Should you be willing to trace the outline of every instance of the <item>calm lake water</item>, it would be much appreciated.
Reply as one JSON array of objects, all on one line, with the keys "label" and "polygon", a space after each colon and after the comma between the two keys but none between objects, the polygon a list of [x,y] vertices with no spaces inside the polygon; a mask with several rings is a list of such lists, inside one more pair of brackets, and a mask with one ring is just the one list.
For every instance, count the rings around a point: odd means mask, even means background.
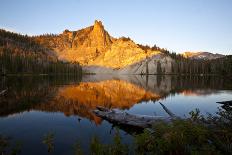
[{"label": "calm lake water", "polygon": [[[0,135],[10,136],[12,143],[21,142],[22,155],[35,155],[48,154],[46,145],[42,143],[44,135],[48,133],[54,133],[54,150],[49,154],[63,155],[74,154],[73,146],[76,142],[80,143],[85,152],[88,152],[90,142],[95,135],[104,143],[110,143],[117,129],[111,124],[94,115],[92,112],[97,106],[103,106],[113,108],[117,108],[135,114],[157,115],[168,116],[158,102],[161,102],[170,110],[177,115],[184,118],[189,117],[188,113],[197,108],[204,114],[210,113],[214,114],[221,105],[216,103],[217,101],[232,100],[232,86],[231,79],[214,76],[196,76],[192,77],[178,76],[123,76],[101,75],[91,75],[80,78],[74,77],[50,77],[46,76],[10,77],[1,77],[0,82],[0,91],[8,88],[6,94],[0,96]],[[118,129],[123,138],[123,142],[130,144],[133,137],[123,129]]]}]

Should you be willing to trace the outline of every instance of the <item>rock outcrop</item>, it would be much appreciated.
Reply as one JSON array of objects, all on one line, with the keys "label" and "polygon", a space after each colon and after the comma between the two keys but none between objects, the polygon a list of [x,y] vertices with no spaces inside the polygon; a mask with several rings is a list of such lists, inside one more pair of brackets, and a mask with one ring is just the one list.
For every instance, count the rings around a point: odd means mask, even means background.
[{"label": "rock outcrop", "polygon": [[88,63],[93,61],[100,55],[106,51],[111,45],[114,39],[109,35],[107,31],[104,30],[104,27],[100,21],[95,21],[94,25],[77,31],[73,31],[65,30],[62,34],[56,35],[47,35],[35,37],[35,40],[44,45],[49,47],[54,50],[54,51],[57,55],[59,59],[66,61],[76,61],[80,63],[82,65],[88,65]]},{"label": "rock outcrop", "polygon": [[143,59],[137,62],[118,69],[113,69],[109,67],[97,66],[87,66],[83,67],[83,71],[84,69],[87,73],[106,74],[136,74],[134,75],[143,74],[171,74],[172,72],[172,65],[174,62],[174,60],[170,57],[164,54],[160,53],[161,54],[156,54],[150,57],[146,58]]},{"label": "rock outcrop", "polygon": [[119,73],[122,74],[170,74],[172,71],[172,64],[174,60],[170,57],[161,53],[159,54],[157,54],[138,62],[131,65],[125,67],[119,70]]},{"label": "rock outcrop", "polygon": [[[153,74],[157,73],[157,67],[160,68],[163,73],[170,73],[170,66],[172,59],[168,56],[159,51],[152,50],[152,48],[144,49],[129,38],[122,37],[117,39],[112,37],[105,29],[101,21],[95,21],[94,25],[77,31],[73,31],[65,30],[62,34],[56,35],[48,35],[36,37],[35,38],[38,42],[42,44],[51,48],[55,52],[59,59],[66,61],[76,61],[80,63],[83,67],[86,72],[97,73],[104,73],[137,74],[142,74],[146,73]],[[161,64],[158,67],[157,64]]]}]

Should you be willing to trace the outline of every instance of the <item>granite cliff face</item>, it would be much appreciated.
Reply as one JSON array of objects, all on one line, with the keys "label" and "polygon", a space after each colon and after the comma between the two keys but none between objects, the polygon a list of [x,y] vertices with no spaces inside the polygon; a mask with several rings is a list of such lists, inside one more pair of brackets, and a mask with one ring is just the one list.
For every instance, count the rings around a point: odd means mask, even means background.
[{"label": "granite cliff face", "polygon": [[100,21],[95,21],[95,22],[94,26],[91,26],[77,31],[73,31],[65,30],[62,34],[56,35],[47,35],[36,37],[35,36],[35,40],[44,45],[54,50],[54,51],[57,55],[59,59],[66,61],[77,61],[82,65],[88,65],[88,63],[93,61],[100,55],[106,51],[111,45],[114,39],[104,30],[104,27]]},{"label": "granite cliff face", "polygon": [[35,37],[35,40],[41,44],[50,48],[54,51],[58,58],[62,60],[71,62],[76,61],[80,63],[87,72],[102,73],[112,73],[135,74],[141,74],[149,72],[153,74],[157,72],[157,65],[159,61],[161,68],[165,73],[170,73],[170,66],[172,59],[168,56],[159,51],[157,51],[150,49],[143,49],[137,44],[129,38],[122,37],[117,39],[112,37],[105,29],[101,21],[95,21],[94,25],[77,31],[73,31],[65,30],[62,34],[56,35],[47,35]]},{"label": "granite cliff face", "polygon": [[119,73],[122,74],[155,74],[159,73],[168,74],[172,72],[172,64],[174,60],[170,57],[164,54],[155,54],[150,57],[138,62],[131,65],[129,65],[119,70]]}]

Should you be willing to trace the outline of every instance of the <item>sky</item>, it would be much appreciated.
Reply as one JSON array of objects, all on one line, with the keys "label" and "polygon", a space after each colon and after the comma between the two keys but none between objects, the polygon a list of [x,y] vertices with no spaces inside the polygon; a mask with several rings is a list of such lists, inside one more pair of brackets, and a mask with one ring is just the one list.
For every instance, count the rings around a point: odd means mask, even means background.
[{"label": "sky", "polygon": [[153,46],[154,44],[178,53],[186,51],[206,51],[214,53],[228,54],[232,54],[232,0],[0,0],[0,28],[16,32],[23,34],[36,35],[47,33],[61,33],[64,29],[77,30],[92,25],[96,19],[102,21],[106,30],[114,37],[120,37],[122,36],[129,37],[137,43]]}]

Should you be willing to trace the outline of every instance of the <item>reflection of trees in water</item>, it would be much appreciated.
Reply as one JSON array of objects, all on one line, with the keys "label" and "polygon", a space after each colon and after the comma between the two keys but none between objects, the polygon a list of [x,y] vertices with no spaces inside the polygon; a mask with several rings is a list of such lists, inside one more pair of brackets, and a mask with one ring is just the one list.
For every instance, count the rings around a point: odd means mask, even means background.
[{"label": "reflection of trees in water", "polygon": [[200,95],[205,95],[215,93],[219,90],[232,90],[231,79],[225,78],[218,76],[174,76],[176,75],[170,76],[166,75],[162,76],[163,75],[160,75],[156,76],[149,76],[148,81],[145,81],[148,79],[142,76],[133,81],[134,84],[138,84],[142,87],[152,92],[160,95],[160,96],[164,97],[170,94],[182,93],[183,91],[187,96],[187,92],[190,96],[191,94]]},{"label": "reflection of trees in water", "polygon": [[173,91],[176,92],[190,91],[195,94],[198,95],[205,95],[215,93],[219,90],[232,90],[232,86],[229,85],[230,81],[230,79],[221,77],[219,76],[181,76],[183,77],[178,76],[176,77],[172,77],[172,82],[171,82],[173,86]]},{"label": "reflection of trees in water", "polygon": [[36,104],[42,103],[43,102],[47,102],[53,98],[57,92],[58,89],[56,85],[60,84],[64,84],[65,80],[67,81],[67,77],[59,77],[59,79],[53,77],[41,76],[37,76],[33,77],[12,77],[2,78],[0,82],[1,82],[1,90],[7,88],[7,92],[3,95],[0,96],[0,104],[1,108],[0,111],[0,115],[3,116],[23,111],[27,110],[31,110],[31,107]]},{"label": "reflection of trees in water", "polygon": [[185,88],[196,89],[194,88],[200,89],[198,88],[205,89],[203,88],[210,89],[232,89],[232,87],[228,85],[230,79],[227,78],[229,77],[215,76],[174,76],[172,77],[173,83],[175,80],[176,86],[179,86],[179,88]]}]

